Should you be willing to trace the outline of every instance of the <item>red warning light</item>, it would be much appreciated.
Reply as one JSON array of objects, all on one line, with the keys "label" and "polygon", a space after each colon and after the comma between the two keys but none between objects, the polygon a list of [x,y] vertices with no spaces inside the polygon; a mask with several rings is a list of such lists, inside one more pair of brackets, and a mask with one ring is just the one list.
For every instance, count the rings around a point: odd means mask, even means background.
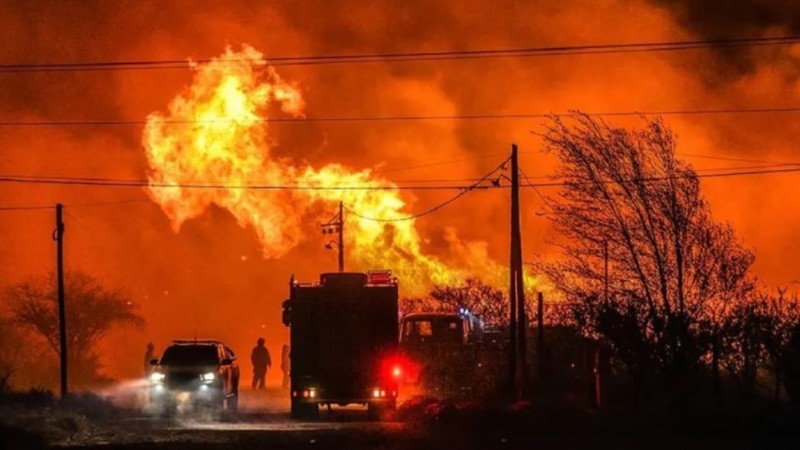
[{"label": "red warning light", "polygon": [[397,356],[392,356],[392,357],[384,359],[381,364],[380,375],[381,373],[381,378],[384,382],[394,384],[400,383],[406,375],[406,366],[404,360]]},{"label": "red warning light", "polygon": [[382,285],[393,284],[395,280],[393,278],[390,270],[376,270],[374,271],[369,271],[367,275],[368,275],[368,284],[373,285]]}]

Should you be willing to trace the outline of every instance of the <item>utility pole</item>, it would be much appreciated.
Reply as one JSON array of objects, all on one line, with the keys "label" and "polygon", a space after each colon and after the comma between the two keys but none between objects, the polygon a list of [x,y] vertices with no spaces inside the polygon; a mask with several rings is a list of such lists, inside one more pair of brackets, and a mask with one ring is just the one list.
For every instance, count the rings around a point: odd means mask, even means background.
[{"label": "utility pole", "polygon": [[[516,328],[517,324],[516,289],[516,273],[514,269],[514,235],[512,231],[511,240],[511,250],[509,270],[510,279],[509,282],[509,295],[508,295],[510,310],[509,333],[508,377],[509,383],[508,390],[510,397],[515,397],[517,393],[516,373],[517,351],[516,347],[517,341],[517,332]],[[512,219],[513,217],[513,207],[512,205]]]},{"label": "utility pole", "polygon": [[608,273],[609,264],[608,241],[603,239],[604,270],[604,302],[607,303],[608,301],[609,279],[609,271]]},{"label": "utility pole", "polygon": [[339,203],[339,211],[338,215],[339,219],[338,248],[338,268],[339,272],[344,272],[344,245],[343,241],[344,225],[344,216],[343,203],[341,200]]},{"label": "utility pole", "polygon": [[512,144],[512,177],[515,188],[513,190],[516,200],[515,238],[516,244],[515,259],[516,282],[517,332],[518,346],[517,344],[518,358],[519,382],[518,391],[520,396],[527,392],[526,388],[528,371],[527,362],[527,329],[528,325],[527,318],[525,301],[524,274],[522,258],[521,220],[519,190],[519,168],[518,153],[516,144]]},{"label": "utility pole", "polygon": [[510,317],[509,332],[510,336],[509,345],[509,385],[513,396],[519,397],[524,393],[527,374],[526,359],[526,331],[527,323],[525,309],[524,281],[522,265],[521,233],[520,220],[519,181],[518,153],[516,144],[512,144],[511,163],[511,225],[509,279],[510,284],[509,289]]},{"label": "utility pole", "polygon": [[338,251],[338,272],[344,272],[344,243],[343,239],[344,217],[344,211],[343,202],[340,201],[337,215],[327,222],[320,225],[322,228],[322,233],[327,234],[338,233],[338,242],[330,241],[324,245],[328,249],[333,249],[335,244]]},{"label": "utility pole", "polygon": [[64,285],[63,260],[63,237],[65,229],[62,216],[63,212],[63,204],[56,204],[56,228],[53,236],[57,244],[57,276],[58,298],[59,328],[60,352],[60,381],[61,399],[65,398],[68,394],[67,365],[67,347],[66,324],[65,298]]},{"label": "utility pole", "polygon": [[598,342],[595,348],[594,355],[594,370],[595,392],[595,399],[596,407],[600,408],[602,404],[602,393],[601,370],[600,343]]},{"label": "utility pole", "polygon": [[[546,362],[545,358],[546,352],[545,346],[544,323],[544,304],[542,292],[537,292],[537,353],[537,372],[540,387],[546,387]],[[540,394],[544,394],[543,389],[538,389]]]}]

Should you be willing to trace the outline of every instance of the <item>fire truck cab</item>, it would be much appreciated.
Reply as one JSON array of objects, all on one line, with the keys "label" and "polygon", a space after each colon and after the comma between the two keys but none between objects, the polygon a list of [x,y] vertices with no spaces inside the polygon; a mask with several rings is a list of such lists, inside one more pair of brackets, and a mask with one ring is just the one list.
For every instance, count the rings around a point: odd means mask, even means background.
[{"label": "fire truck cab", "polygon": [[429,392],[447,396],[472,395],[479,376],[481,342],[483,333],[483,323],[466,309],[460,308],[458,312],[422,312],[410,313],[402,317],[400,324],[400,348],[408,367],[403,381],[421,386]]},{"label": "fire truck cab", "polygon": [[335,405],[366,404],[370,415],[376,417],[387,411],[395,409],[401,370],[397,359],[398,335],[398,285],[390,271],[372,271],[367,273],[322,273],[317,283],[300,283],[291,277],[289,298],[283,302],[283,324],[290,327],[290,345],[291,415],[296,418],[312,418],[317,416],[321,405]]}]

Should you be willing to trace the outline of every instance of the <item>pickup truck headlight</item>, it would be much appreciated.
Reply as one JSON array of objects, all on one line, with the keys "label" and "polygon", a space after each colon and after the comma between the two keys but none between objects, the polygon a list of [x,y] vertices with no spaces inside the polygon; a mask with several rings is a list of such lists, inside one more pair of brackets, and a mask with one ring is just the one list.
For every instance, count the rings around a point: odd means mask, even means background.
[{"label": "pickup truck headlight", "polygon": [[165,374],[159,372],[155,372],[151,374],[149,378],[151,382],[159,384],[163,382],[165,378]]},{"label": "pickup truck headlight", "polygon": [[209,382],[213,381],[216,377],[215,373],[211,372],[209,372],[201,375],[201,377],[200,377],[203,382]]}]

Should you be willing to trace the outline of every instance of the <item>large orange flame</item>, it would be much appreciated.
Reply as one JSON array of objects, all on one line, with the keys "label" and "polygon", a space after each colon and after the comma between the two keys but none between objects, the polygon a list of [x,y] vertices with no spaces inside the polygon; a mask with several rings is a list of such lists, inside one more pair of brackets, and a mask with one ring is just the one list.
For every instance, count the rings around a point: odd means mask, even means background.
[{"label": "large orange flame", "polygon": [[[262,118],[277,107],[286,114],[301,116],[305,105],[298,86],[283,80],[255,49],[245,45],[239,52],[228,48],[223,55],[207,63],[194,65],[195,74],[192,85],[170,102],[167,113],[153,113],[148,118],[142,139],[150,168],[149,177],[151,185],[219,185],[213,189],[150,186],[149,193],[171,219],[176,232],[186,220],[200,215],[212,204],[228,210],[242,226],[256,231],[265,258],[279,258],[304,239],[302,223],[311,220],[327,220],[329,216],[317,217],[323,210],[329,215],[340,200],[356,214],[347,216],[345,233],[348,263],[353,269],[390,268],[402,279],[406,294],[420,294],[432,284],[455,282],[479,267],[482,275],[501,281],[504,269],[481,254],[481,261],[471,260],[459,268],[448,267],[437,258],[424,253],[414,220],[375,222],[357,216],[399,218],[407,215],[406,204],[398,190],[388,189],[343,189],[260,190],[240,188],[246,184],[311,187],[395,187],[390,181],[375,176],[370,170],[354,171],[335,163],[317,169],[270,155],[269,124]],[[476,246],[460,245],[474,257]],[[458,240],[451,232],[447,239]]]}]

